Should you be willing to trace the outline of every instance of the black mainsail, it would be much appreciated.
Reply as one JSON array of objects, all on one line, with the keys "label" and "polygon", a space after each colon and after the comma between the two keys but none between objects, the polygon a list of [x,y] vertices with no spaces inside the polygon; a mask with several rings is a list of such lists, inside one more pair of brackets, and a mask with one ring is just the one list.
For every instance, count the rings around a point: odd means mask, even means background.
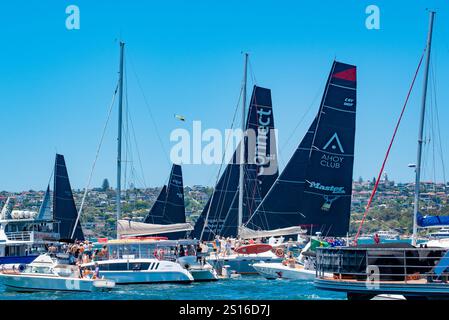
[{"label": "black mainsail", "polygon": [[[164,185],[156,201],[144,221],[144,223],[151,224],[162,225],[181,224],[186,223],[185,210],[183,181],[182,170],[181,166],[173,164],[168,184],[168,186]],[[161,236],[165,236],[171,239],[181,239],[186,237],[186,232],[176,232],[160,235]]]},{"label": "black mainsail", "polygon": [[[278,171],[276,141],[274,131],[274,120],[271,95],[271,90],[262,87],[254,86],[246,123],[245,151],[243,209],[243,222],[247,221],[278,177]],[[210,241],[217,235],[224,236],[237,236],[238,229],[239,167],[238,159],[240,154],[240,144],[215,188],[214,193],[210,198],[196,224],[193,233],[194,238]]]},{"label": "black mainsail", "polygon": [[284,170],[246,225],[247,228],[254,230],[272,230],[286,228],[294,226],[301,226],[311,231],[321,231],[324,235],[345,236],[349,229],[349,223],[352,187],[356,115],[356,66],[334,61],[326,86],[318,114]]},{"label": "black mainsail", "polygon": [[144,221],[144,223],[165,225],[169,224],[186,223],[184,199],[183,181],[181,165],[173,165],[169,179],[168,186],[164,185],[156,201]]},{"label": "black mainsail", "polygon": [[[65,160],[63,155],[57,154],[55,162],[54,190],[53,203],[53,211],[54,219],[59,222],[59,228],[60,238],[63,240],[77,240],[84,241],[84,236],[80,222],[77,218],[78,214],[75,203],[67,171]],[[76,222],[76,228],[72,239],[72,234],[75,227]]]}]

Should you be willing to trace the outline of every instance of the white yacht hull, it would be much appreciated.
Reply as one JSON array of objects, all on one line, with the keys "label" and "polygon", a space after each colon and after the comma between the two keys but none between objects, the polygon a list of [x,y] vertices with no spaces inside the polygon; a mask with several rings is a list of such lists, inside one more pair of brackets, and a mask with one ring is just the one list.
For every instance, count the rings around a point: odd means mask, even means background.
[{"label": "white yacht hull", "polygon": [[[161,261],[154,259],[137,259],[133,260],[115,260],[97,261],[100,269],[100,276],[113,281],[118,285],[135,284],[166,283],[189,283],[195,280],[194,279],[190,272],[183,268],[178,263],[167,261]],[[93,269],[95,268],[94,263],[90,263],[82,266]],[[135,268],[136,265],[143,266],[147,266],[144,268]]]},{"label": "white yacht hull", "polygon": [[0,274],[0,282],[10,291],[23,292],[46,291],[84,292],[90,292],[100,290],[110,289],[114,287],[114,283],[106,280],[100,280],[78,279],[47,276],[36,276],[5,274]]},{"label": "white yacht hull", "polygon": [[281,263],[258,263],[253,265],[254,269],[261,275],[268,279],[280,279],[303,280],[315,280],[316,270],[306,270],[302,265],[296,264],[294,269],[288,266],[285,266]]},{"label": "white yacht hull", "polygon": [[257,275],[258,271],[252,266],[255,264],[265,262],[265,263],[276,262],[280,262],[283,260],[270,252],[260,254],[256,254],[242,255],[234,254],[227,256],[209,256],[208,261],[216,270],[220,270],[224,266],[229,266],[228,270],[233,271],[238,274],[247,275]]}]

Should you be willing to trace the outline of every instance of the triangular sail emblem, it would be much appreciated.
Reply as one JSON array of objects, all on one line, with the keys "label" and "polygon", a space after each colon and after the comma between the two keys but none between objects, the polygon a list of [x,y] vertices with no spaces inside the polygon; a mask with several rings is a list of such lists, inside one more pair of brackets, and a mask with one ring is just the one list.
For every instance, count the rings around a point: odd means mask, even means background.
[{"label": "triangular sail emblem", "polygon": [[330,145],[332,149],[332,150],[336,150],[337,148],[338,147],[341,153],[345,153],[339,138],[337,133],[335,133],[327,143],[324,147],[323,150],[326,150]]}]

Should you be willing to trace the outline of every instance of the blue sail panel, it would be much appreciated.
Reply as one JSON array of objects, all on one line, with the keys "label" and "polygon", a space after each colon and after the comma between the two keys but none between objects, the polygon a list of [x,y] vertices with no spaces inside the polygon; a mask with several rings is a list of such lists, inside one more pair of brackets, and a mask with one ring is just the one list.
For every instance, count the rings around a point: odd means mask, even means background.
[{"label": "blue sail panel", "polygon": [[[62,240],[77,240],[84,241],[84,236],[79,219],[76,227],[75,225],[78,215],[68,175],[64,156],[57,153],[55,163],[54,187],[53,206],[53,211],[54,219],[59,222],[59,232]],[[74,237],[71,235],[75,227]]]},{"label": "blue sail panel", "polygon": [[36,219],[40,221],[51,221],[54,219],[53,218],[51,210],[51,201],[50,186],[48,186],[42,203],[38,214]]},{"label": "blue sail panel", "polygon": [[426,227],[443,226],[449,226],[449,216],[422,216],[422,214],[418,213],[417,219],[417,223],[419,227],[426,228]]}]

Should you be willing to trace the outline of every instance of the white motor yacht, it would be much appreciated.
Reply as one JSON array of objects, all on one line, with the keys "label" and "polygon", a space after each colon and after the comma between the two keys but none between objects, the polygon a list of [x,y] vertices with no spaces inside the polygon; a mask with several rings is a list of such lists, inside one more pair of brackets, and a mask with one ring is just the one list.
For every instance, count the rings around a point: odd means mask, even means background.
[{"label": "white motor yacht", "polygon": [[0,280],[7,290],[22,292],[47,291],[87,292],[99,290],[108,290],[114,288],[115,284],[114,281],[103,279],[81,278],[80,272],[78,267],[69,265],[60,265],[57,260],[45,254],[38,257],[21,272],[5,271],[0,274]]}]

